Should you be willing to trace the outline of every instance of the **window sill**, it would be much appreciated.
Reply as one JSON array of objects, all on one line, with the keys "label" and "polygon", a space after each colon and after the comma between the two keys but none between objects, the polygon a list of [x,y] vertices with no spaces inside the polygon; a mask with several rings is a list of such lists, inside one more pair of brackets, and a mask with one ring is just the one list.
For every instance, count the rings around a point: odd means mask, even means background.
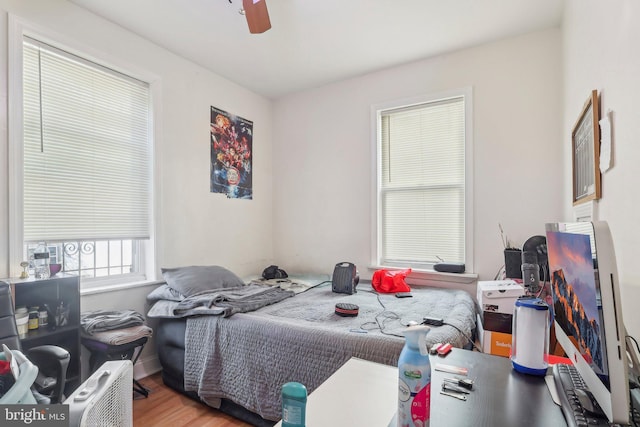
[{"label": "window sill", "polygon": [[121,291],[135,288],[151,286],[157,286],[165,282],[164,281],[152,280],[145,280],[141,281],[113,284],[107,284],[91,286],[80,290],[80,296],[89,295]]},{"label": "window sill", "polygon": [[[448,287],[453,287],[459,285],[475,285],[478,279],[478,274],[472,273],[453,273],[437,272],[433,270],[413,269],[412,270],[405,280],[407,284],[421,286]],[[394,270],[401,270],[403,268],[374,266],[369,266],[368,269],[372,271],[381,269]]]}]

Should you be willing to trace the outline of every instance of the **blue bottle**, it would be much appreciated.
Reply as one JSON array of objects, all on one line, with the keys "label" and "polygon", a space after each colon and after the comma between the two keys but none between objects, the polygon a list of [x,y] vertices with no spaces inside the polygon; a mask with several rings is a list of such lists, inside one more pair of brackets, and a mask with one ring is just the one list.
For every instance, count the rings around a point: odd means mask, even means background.
[{"label": "blue bottle", "polygon": [[430,402],[431,368],[428,350],[426,344],[426,337],[430,329],[427,325],[410,326],[404,331],[405,339],[405,345],[398,360],[399,380],[397,421],[397,427],[428,427],[430,420]]},{"label": "blue bottle", "polygon": [[305,427],[305,418],[307,395],[306,387],[302,384],[297,382],[290,382],[282,385],[282,427]]}]

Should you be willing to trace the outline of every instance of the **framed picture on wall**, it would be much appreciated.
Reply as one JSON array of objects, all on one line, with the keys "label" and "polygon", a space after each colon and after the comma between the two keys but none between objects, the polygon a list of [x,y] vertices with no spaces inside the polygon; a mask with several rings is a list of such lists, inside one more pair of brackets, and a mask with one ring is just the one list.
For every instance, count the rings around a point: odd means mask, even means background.
[{"label": "framed picture on wall", "polygon": [[599,167],[600,137],[599,126],[599,104],[597,91],[593,90],[584,105],[572,132],[572,159],[573,181],[573,206],[591,200],[598,200],[601,196],[601,177]]}]

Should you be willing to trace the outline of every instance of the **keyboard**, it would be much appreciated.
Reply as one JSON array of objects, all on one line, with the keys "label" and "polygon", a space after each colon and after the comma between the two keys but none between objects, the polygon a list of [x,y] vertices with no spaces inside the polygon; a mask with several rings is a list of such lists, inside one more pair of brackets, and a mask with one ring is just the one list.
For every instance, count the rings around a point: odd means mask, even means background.
[{"label": "keyboard", "polygon": [[[616,426],[620,424],[610,423],[600,408],[598,404],[579,374],[577,370],[573,365],[565,364],[555,364],[552,369],[554,380],[561,404],[562,411],[568,427]],[[585,406],[593,408],[594,412],[585,410]]]}]

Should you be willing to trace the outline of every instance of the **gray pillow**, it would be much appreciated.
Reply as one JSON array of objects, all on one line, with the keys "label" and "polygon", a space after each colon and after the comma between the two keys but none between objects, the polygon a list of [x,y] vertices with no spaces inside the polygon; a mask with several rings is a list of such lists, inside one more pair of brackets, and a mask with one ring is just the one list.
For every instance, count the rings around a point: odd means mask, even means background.
[{"label": "gray pillow", "polygon": [[185,299],[185,298],[181,293],[165,284],[162,285],[150,292],[147,296],[147,301],[151,303],[161,300],[175,301],[179,302]]},{"label": "gray pillow", "polygon": [[223,267],[217,266],[187,266],[189,267],[167,268],[162,268],[162,275],[168,286],[186,297],[214,290],[243,286],[246,284],[232,272]]}]

